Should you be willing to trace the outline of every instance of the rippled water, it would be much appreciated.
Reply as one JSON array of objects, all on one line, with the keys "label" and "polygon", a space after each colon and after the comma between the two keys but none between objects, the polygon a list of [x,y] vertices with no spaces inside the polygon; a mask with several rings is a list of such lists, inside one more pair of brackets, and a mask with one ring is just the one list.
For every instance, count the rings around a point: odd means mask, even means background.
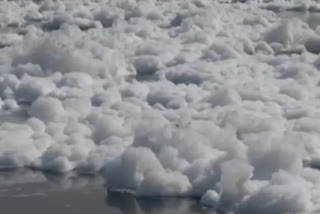
[{"label": "rippled water", "polygon": [[59,175],[23,169],[17,170],[2,170],[0,173],[0,206],[1,214],[16,214],[20,213],[29,214],[84,214],[93,213],[97,214],[101,213],[110,214],[142,214],[146,213],[151,214],[193,214],[197,213],[210,214],[214,214],[217,212],[203,208],[197,200],[191,199],[169,198],[170,199],[154,198],[137,198],[127,193],[115,192],[106,192],[103,187],[103,182],[101,178],[93,176],[80,176],[73,174],[63,175]]}]

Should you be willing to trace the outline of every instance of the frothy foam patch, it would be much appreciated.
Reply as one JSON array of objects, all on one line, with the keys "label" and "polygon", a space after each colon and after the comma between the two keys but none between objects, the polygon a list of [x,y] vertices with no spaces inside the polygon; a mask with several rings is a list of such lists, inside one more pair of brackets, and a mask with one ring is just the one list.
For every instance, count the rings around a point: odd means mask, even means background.
[{"label": "frothy foam patch", "polygon": [[[107,190],[113,191],[126,189],[139,197],[197,197],[204,205],[214,209],[237,214],[252,213],[315,213],[320,211],[319,188],[320,129],[319,92],[320,81],[319,64],[319,29],[314,30],[301,20],[281,18],[275,11],[287,10],[304,11],[317,11],[320,7],[319,1],[228,1],[192,0],[142,1],[130,0],[108,1],[83,1],[1,1],[0,6],[0,33],[5,32],[0,47],[0,168],[27,167],[60,173],[77,172],[103,175]],[[11,117],[18,118],[15,123]]]}]

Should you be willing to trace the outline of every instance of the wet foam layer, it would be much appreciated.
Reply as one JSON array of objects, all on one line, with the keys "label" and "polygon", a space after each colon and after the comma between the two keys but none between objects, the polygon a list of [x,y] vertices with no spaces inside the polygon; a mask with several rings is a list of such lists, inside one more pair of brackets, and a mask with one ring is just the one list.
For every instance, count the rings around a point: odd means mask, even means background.
[{"label": "wet foam layer", "polygon": [[0,8],[0,89],[1,119],[0,134],[0,168],[26,167],[63,174],[72,171],[79,173],[103,175],[108,191],[126,189],[138,197],[196,197],[201,199],[201,203],[212,208],[239,214],[247,213],[299,213],[320,211],[320,174],[318,170],[320,157],[320,110],[320,72],[320,34],[318,27],[309,25],[300,19],[283,19],[275,11],[283,10],[313,10],[319,6],[318,1],[240,1],[229,2],[204,0],[169,0],[165,1],[143,0],[82,0],[76,1],[47,0],[43,1],[0,1]]}]

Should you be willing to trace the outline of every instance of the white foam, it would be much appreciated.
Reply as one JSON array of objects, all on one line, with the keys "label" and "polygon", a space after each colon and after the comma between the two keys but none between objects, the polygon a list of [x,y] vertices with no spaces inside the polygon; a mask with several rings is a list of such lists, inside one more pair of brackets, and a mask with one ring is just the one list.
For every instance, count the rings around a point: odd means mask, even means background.
[{"label": "white foam", "polygon": [[205,206],[231,213],[310,213],[320,211],[319,188],[320,175],[317,170],[320,156],[319,94],[319,32],[300,20],[280,18],[279,14],[271,11],[293,10],[297,11],[320,10],[319,1],[274,1],[231,1],[191,0],[143,1],[129,0],[107,1],[67,0],[34,2],[30,1],[6,1],[0,1],[0,33],[5,32],[0,46],[0,167],[30,167],[62,173],[73,171],[103,175],[107,189],[127,189],[139,196],[199,197]]}]

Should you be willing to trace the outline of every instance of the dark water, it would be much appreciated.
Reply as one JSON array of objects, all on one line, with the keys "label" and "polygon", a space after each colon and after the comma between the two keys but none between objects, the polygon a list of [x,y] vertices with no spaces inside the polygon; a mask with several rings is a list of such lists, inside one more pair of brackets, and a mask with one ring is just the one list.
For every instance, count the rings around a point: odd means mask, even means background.
[{"label": "dark water", "polygon": [[0,214],[17,214],[21,213],[26,214],[98,214],[102,213],[109,214],[193,214],[197,213],[206,214],[215,214],[213,210],[208,210],[202,207],[197,200],[176,198],[137,198],[127,193],[113,192],[106,193],[104,188],[102,179],[100,177],[86,176],[79,176],[74,174],[62,175],[51,174],[23,169],[17,170],[4,170],[0,171]]}]

